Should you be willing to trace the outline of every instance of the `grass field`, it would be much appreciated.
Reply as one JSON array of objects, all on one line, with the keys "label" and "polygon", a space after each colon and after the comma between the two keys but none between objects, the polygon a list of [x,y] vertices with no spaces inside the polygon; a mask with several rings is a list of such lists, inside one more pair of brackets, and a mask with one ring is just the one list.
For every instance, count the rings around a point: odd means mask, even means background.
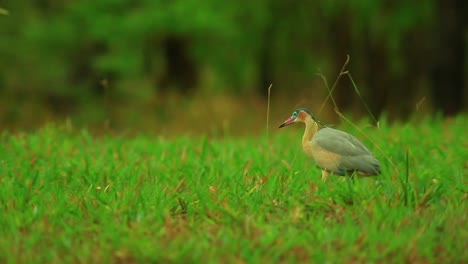
[{"label": "grass field", "polygon": [[453,119],[429,118],[410,124],[381,125],[379,129],[371,128],[360,122],[361,132],[351,125],[343,124],[338,127],[355,135],[367,145],[381,162],[383,174],[377,178],[341,182],[336,176],[325,183],[320,182],[320,172],[302,152],[300,142],[303,126],[297,125],[279,130],[272,127],[268,138],[264,135],[238,138],[224,134],[216,138],[201,136],[188,136],[165,138],[156,135],[120,136],[92,136],[89,132],[64,125],[48,125],[36,131],[25,133],[1,133],[0,172],[0,263],[250,263],[296,262],[313,263],[468,263],[468,188],[466,175],[468,168],[467,116],[459,116]]}]

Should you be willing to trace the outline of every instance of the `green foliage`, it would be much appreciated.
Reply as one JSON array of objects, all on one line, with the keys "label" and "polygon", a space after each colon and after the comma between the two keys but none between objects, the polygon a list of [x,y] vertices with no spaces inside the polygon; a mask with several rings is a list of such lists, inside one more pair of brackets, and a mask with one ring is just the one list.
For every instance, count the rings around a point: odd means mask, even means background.
[{"label": "green foliage", "polygon": [[61,127],[50,125],[31,133],[2,133],[0,147],[1,178],[0,183],[0,262],[219,262],[271,263],[276,262],[390,262],[460,263],[465,261],[467,195],[466,176],[466,140],[465,133],[466,115],[451,120],[429,119],[414,124],[392,125],[383,122],[380,129],[364,129],[366,138],[353,126],[343,128],[362,139],[382,163],[382,175],[377,178],[341,182],[339,178],[331,177],[326,184],[320,182],[320,172],[300,150],[300,129],[283,130],[267,139],[263,136],[240,138],[181,137],[172,139],[140,135],[132,138],[116,136],[94,137],[85,130],[76,130],[69,125]]},{"label": "green foliage", "polygon": [[[67,93],[78,90],[67,87],[69,76],[76,68],[86,68],[80,77],[85,79],[84,85],[88,87],[92,84],[86,80],[92,72],[104,78],[111,73],[123,78],[153,78],[143,71],[144,59],[150,51],[145,49],[155,50],[160,62],[162,56],[161,49],[161,42],[165,37],[174,35],[188,38],[194,47],[191,51],[199,63],[214,63],[219,68],[232,67],[221,72],[240,71],[245,65],[251,63],[252,55],[258,48],[250,42],[254,35],[259,35],[266,21],[263,15],[261,1],[239,8],[236,2],[202,1],[177,1],[173,2],[161,1],[93,1],[87,0],[68,4],[56,3],[46,7],[38,5],[25,6],[39,11],[16,32],[24,47],[17,49],[10,49],[8,53],[16,53],[20,61],[38,66],[45,65],[49,67],[36,67],[33,75],[39,79],[31,86],[39,90],[50,89]],[[28,50],[28,54],[21,54],[24,50]],[[53,13],[46,12],[51,9],[55,9]],[[133,89],[127,86],[127,90]],[[160,64],[160,68],[165,66]],[[35,57],[31,58],[32,53]]]},{"label": "green foliage", "polygon": [[[329,61],[338,50],[331,48],[337,40],[329,31],[351,32],[352,40],[345,49],[358,56],[364,41],[370,38],[372,43],[382,44],[391,57],[400,62],[398,71],[404,69],[399,51],[407,36],[412,32],[422,29],[433,17],[433,1],[427,1],[422,4],[397,1],[389,5],[384,1],[309,1],[293,3],[279,0],[264,0],[240,4],[234,1],[221,2],[213,0],[197,1],[112,0],[100,1],[85,0],[81,1],[61,2],[52,1],[28,2],[12,1],[6,7],[13,15],[2,17],[0,53],[3,59],[0,69],[4,75],[6,89],[27,91],[33,94],[54,93],[78,96],[87,94],[96,80],[116,76],[114,85],[130,93],[134,88],[135,80],[140,80],[139,84],[162,78],[165,70],[162,42],[167,36],[180,36],[190,43],[189,52],[201,73],[212,72],[218,82],[211,86],[208,80],[202,81],[201,86],[206,86],[210,89],[247,89],[255,86],[260,74],[259,61],[263,55],[269,60],[268,71],[278,83],[288,83],[291,75],[301,79],[308,79],[320,67],[328,71],[338,66]],[[147,59],[154,65],[152,69],[146,69]],[[19,80],[19,76],[29,76],[28,80]],[[343,60],[346,54],[337,54]],[[330,29],[329,23],[338,25]],[[151,89],[143,85],[138,89]]]}]

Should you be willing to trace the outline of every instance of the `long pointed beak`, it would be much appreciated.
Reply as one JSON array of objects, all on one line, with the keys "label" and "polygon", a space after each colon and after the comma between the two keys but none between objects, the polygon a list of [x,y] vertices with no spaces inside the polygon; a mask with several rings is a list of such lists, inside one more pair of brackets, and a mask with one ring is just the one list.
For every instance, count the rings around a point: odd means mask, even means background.
[{"label": "long pointed beak", "polygon": [[293,123],[294,123],[295,118],[291,117],[290,117],[284,121],[279,127],[280,128],[284,127]]}]

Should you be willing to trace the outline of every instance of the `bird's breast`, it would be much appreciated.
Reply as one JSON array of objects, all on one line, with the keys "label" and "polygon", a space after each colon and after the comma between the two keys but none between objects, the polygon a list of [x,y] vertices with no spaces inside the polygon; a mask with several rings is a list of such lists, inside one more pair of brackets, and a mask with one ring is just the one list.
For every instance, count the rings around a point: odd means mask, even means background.
[{"label": "bird's breast", "polygon": [[329,151],[323,148],[311,141],[308,142],[303,142],[303,151],[309,156],[313,158],[317,165],[323,169],[325,169],[333,171],[339,169],[338,166],[340,158],[340,155]]}]

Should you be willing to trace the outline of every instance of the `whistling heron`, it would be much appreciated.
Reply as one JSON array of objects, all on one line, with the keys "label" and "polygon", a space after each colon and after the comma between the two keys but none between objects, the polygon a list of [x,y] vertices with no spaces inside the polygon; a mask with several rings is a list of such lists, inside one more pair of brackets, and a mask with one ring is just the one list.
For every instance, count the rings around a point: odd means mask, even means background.
[{"label": "whistling heron", "polygon": [[343,176],[353,176],[354,173],[361,177],[378,175],[381,171],[379,161],[374,158],[369,150],[357,139],[353,136],[345,132],[327,127],[320,128],[322,125],[312,114],[307,108],[299,108],[293,112],[291,116],[280,125],[279,128],[289,125],[296,122],[301,122],[305,123],[305,131],[302,140],[302,147],[304,152],[314,160],[317,165],[322,171],[322,181],[326,181],[329,174]]}]

